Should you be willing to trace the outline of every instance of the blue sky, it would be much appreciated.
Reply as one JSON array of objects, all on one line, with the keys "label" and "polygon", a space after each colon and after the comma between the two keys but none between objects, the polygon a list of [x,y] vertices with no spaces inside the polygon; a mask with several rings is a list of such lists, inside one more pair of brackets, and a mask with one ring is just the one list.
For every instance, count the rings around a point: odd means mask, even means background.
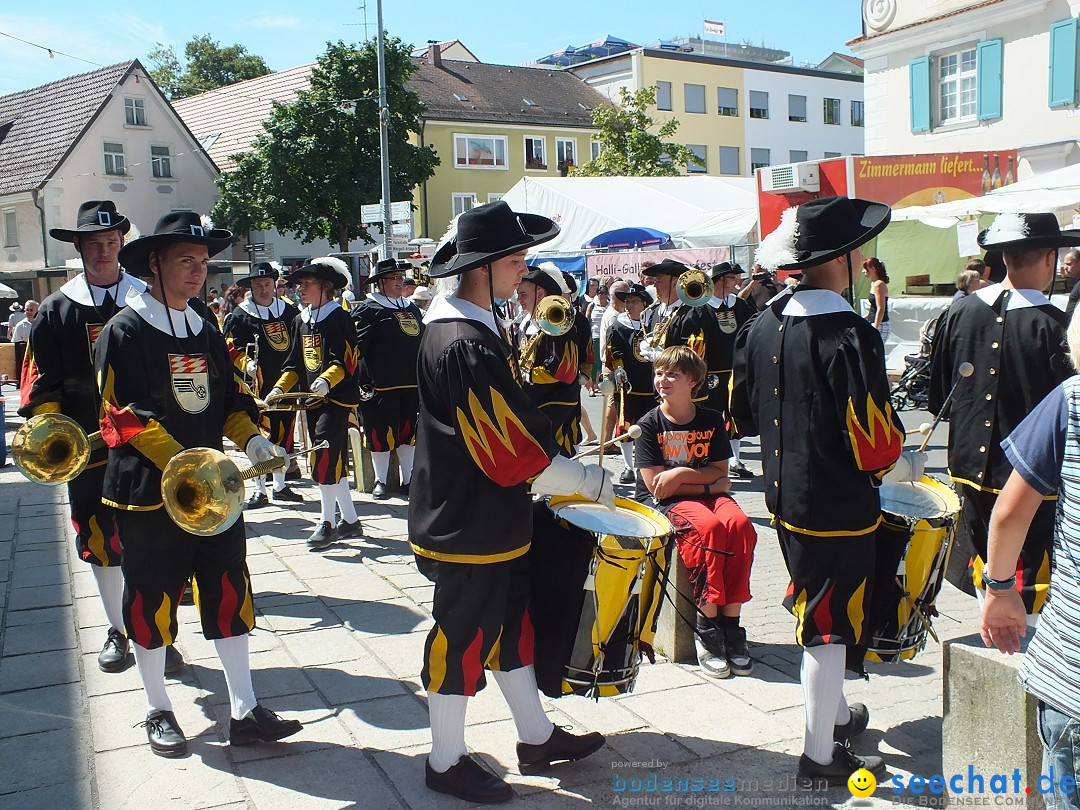
[{"label": "blue sky", "polygon": [[[847,51],[844,42],[861,34],[860,3],[850,0],[778,0],[662,3],[655,0],[593,0],[586,2],[525,3],[518,0],[471,0],[467,3],[442,0],[384,0],[384,22],[389,33],[417,46],[431,40],[460,39],[485,63],[523,64],[569,45],[585,44],[611,34],[641,44],[682,35],[701,34],[703,19],[725,22],[729,43],[746,41],[790,51],[797,63],[818,62],[834,50]],[[191,36],[208,33],[222,45],[242,44],[276,70],[314,61],[329,40],[361,41],[375,34],[375,2],[320,0],[297,2],[233,0],[189,0],[176,4],[96,4],[78,0],[46,0],[33,5],[1,0],[0,31],[88,61],[55,55],[0,35],[0,95],[135,57],[144,58],[156,41],[174,45],[179,54]]]}]

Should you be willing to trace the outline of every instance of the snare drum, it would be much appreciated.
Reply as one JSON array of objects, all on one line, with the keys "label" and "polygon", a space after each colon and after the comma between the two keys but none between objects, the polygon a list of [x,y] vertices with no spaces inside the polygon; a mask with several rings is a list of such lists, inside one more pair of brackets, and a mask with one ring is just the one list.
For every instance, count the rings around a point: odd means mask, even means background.
[{"label": "snare drum", "polygon": [[616,510],[574,497],[554,497],[549,500],[548,507],[556,519],[595,536],[596,540],[584,584],[581,610],[561,686],[563,694],[578,694],[596,698],[624,693],[632,689],[639,668],[638,640],[651,642],[662,593],[660,585],[667,568],[669,540],[673,530],[665,516],[650,508],[624,498],[616,498]]},{"label": "snare drum", "polygon": [[[896,537],[901,558],[894,577],[888,577],[889,571],[876,582],[875,617],[867,658],[871,660],[890,661],[911,659],[924,648],[928,633],[933,634],[931,623],[936,613],[934,603],[942,585],[960,504],[958,497],[950,486],[931,476],[925,476],[918,482],[886,482],[879,489],[884,522],[878,537]],[[887,543],[879,551],[888,560],[889,556]]]}]

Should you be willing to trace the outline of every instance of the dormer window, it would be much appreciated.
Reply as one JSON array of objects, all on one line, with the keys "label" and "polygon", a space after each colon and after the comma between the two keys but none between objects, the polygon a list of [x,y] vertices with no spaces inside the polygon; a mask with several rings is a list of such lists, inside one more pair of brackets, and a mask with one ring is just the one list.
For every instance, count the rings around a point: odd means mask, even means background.
[{"label": "dormer window", "polygon": [[145,101],[140,98],[125,98],[124,102],[125,116],[125,124],[131,126],[147,126],[145,107]]}]

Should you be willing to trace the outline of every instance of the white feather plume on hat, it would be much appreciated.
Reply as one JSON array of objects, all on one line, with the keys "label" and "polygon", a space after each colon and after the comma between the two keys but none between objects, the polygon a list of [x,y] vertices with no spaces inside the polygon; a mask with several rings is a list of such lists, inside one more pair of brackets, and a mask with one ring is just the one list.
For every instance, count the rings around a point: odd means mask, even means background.
[{"label": "white feather plume on hat", "polygon": [[987,230],[983,240],[984,244],[991,245],[1022,240],[1030,236],[1028,225],[1024,217],[1016,213],[1003,213],[998,215]]},{"label": "white feather plume on hat", "polygon": [[339,274],[344,279],[346,284],[352,281],[348,266],[343,260],[330,256],[313,259],[307,264],[312,265],[323,265],[331,268]]},{"label": "white feather plume on hat", "polygon": [[798,206],[786,209],[782,214],[780,223],[776,229],[762,239],[755,254],[755,262],[765,269],[774,270],[781,266],[796,263],[798,259],[796,252],[796,241],[798,237],[798,223],[797,216]]},{"label": "white feather plume on hat", "polygon": [[210,216],[206,214],[202,214],[200,217],[200,222],[205,232],[209,232],[215,229],[214,223]]},{"label": "white feather plume on hat", "polygon": [[554,262],[548,261],[537,265],[538,268],[554,280],[561,294],[566,294],[570,292],[569,288],[566,283],[561,271]]}]

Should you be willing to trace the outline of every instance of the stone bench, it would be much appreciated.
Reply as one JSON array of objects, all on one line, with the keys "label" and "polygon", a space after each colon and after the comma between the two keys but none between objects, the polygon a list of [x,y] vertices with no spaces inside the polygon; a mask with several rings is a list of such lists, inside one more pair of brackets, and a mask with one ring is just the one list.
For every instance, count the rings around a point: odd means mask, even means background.
[{"label": "stone bench", "polygon": [[678,614],[666,597],[660,610],[655,639],[655,648],[670,660],[677,663],[697,663],[693,629],[681,616],[693,621],[696,614],[694,603],[683,595],[692,596],[693,592],[686,569],[676,548],[672,546],[669,570],[670,583],[674,585],[676,592],[672,591],[669,584],[668,594],[674,600]]},{"label": "stone bench", "polygon": [[[373,490],[376,479],[374,474],[370,448],[361,438],[362,447],[361,454],[361,468],[359,476],[354,470],[353,475],[354,488],[359,492],[370,494]],[[391,451],[390,463],[387,475],[386,486],[392,491],[397,491],[400,481],[400,470],[396,451]],[[350,437],[354,432],[360,434],[355,428],[350,428]],[[350,452],[350,465],[352,455]]]}]

